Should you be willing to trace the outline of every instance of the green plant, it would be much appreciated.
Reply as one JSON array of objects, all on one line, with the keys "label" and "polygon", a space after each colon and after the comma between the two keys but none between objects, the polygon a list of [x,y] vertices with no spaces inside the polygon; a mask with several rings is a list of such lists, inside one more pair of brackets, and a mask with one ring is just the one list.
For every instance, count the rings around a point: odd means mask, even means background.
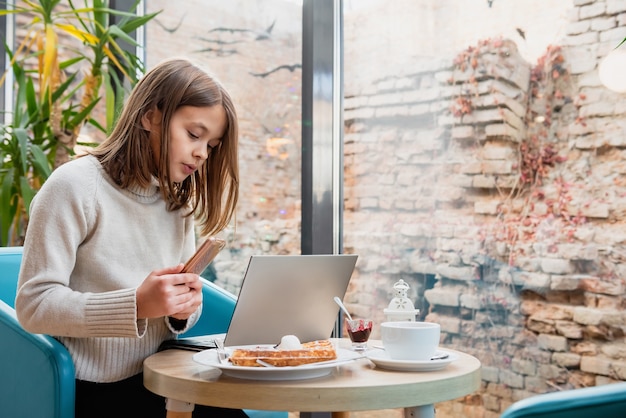
[{"label": "green plant", "polygon": [[[131,33],[155,17],[158,13],[141,16],[134,13],[140,0],[127,12],[108,8],[108,0],[85,0],[82,7],[75,6],[73,1],[49,0],[22,0],[11,10],[3,10],[0,14],[23,14],[29,18],[28,31],[15,50],[5,43],[5,51],[10,58],[15,92],[12,110],[5,115],[5,122],[0,127],[0,245],[21,245],[28,222],[28,212],[31,200],[53,170],[71,158],[82,128],[87,124],[106,134],[113,125],[116,113],[123,102],[129,86],[134,85],[144,68],[140,59],[122,48],[121,42],[136,46]],[[66,39],[78,39],[78,47],[59,44],[59,34],[64,34]],[[91,115],[96,105],[104,109],[104,121],[99,121]],[[64,46],[68,56],[59,56],[60,46]],[[0,82],[4,83],[7,78],[5,73]]]}]

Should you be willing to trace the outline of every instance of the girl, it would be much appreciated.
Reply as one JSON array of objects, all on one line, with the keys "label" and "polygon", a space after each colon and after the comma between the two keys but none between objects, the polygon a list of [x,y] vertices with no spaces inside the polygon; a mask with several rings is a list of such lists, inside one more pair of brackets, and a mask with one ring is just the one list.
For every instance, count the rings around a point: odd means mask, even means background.
[{"label": "girl", "polygon": [[[33,200],[25,242],[16,300],[17,316],[24,328],[30,332],[54,335],[70,352],[76,368],[76,417],[165,417],[165,401],[143,388],[142,361],[156,351],[162,342],[188,330],[198,320],[202,303],[201,283],[197,274],[181,273],[183,265],[195,249],[194,216],[198,219],[202,235],[212,235],[224,229],[233,216],[238,198],[238,124],[234,105],[223,87],[203,71],[186,60],[175,59],[161,63],[146,74],[133,90],[115,128],[107,140],[87,155],[67,163],[54,171]],[[241,411],[198,407],[193,416],[247,416]]]}]

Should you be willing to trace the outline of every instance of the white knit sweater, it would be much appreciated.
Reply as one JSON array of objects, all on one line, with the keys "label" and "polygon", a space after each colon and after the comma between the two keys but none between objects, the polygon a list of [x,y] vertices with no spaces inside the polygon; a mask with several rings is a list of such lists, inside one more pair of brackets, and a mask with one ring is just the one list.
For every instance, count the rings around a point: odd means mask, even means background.
[{"label": "white knit sweater", "polygon": [[[98,382],[114,382],[141,372],[143,360],[155,352],[163,340],[173,337],[174,332],[166,318],[137,320],[136,289],[151,271],[183,262],[193,253],[195,246],[193,217],[183,217],[182,211],[168,212],[156,182],[146,189],[122,190],[112,182],[95,157],[87,156],[71,161],[56,169],[45,183],[32,202],[30,220],[27,231],[15,305],[18,318],[25,329],[31,332],[53,335],[69,349],[76,368],[76,379]],[[198,320],[199,310],[189,319],[185,331]]]}]

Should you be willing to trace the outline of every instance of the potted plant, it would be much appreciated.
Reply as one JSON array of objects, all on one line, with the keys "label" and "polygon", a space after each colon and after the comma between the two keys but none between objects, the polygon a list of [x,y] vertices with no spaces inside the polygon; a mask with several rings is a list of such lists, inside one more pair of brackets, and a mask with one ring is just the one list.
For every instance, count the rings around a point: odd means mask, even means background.
[{"label": "potted plant", "polygon": [[[129,12],[110,9],[106,0],[85,1],[85,7],[76,7],[73,1],[49,0],[23,0],[11,10],[2,10],[1,14],[21,14],[30,19],[26,34],[16,48],[5,43],[5,51],[10,59],[15,94],[12,109],[5,114],[5,121],[0,127],[0,246],[21,245],[28,222],[28,213],[31,200],[53,170],[71,158],[81,131],[86,125],[105,134],[112,128],[117,110],[122,104],[129,87],[135,84],[138,76],[145,68],[138,57],[122,48],[121,43],[137,45],[130,34],[158,14],[136,15],[137,0]],[[68,39],[77,39],[80,47],[65,46],[66,54],[60,54],[59,34]],[[92,115],[96,106],[103,109],[104,117],[97,120]],[[0,82],[7,80],[5,72]]]}]

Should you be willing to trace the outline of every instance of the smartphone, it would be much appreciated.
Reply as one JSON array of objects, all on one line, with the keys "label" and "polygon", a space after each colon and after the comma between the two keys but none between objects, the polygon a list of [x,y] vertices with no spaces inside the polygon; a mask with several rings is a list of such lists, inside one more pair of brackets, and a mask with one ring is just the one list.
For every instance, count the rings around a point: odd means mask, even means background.
[{"label": "smartphone", "polygon": [[225,246],[225,241],[219,238],[211,237],[204,241],[191,258],[186,262],[182,272],[186,273],[189,272],[197,274],[201,274],[217,255]]}]

